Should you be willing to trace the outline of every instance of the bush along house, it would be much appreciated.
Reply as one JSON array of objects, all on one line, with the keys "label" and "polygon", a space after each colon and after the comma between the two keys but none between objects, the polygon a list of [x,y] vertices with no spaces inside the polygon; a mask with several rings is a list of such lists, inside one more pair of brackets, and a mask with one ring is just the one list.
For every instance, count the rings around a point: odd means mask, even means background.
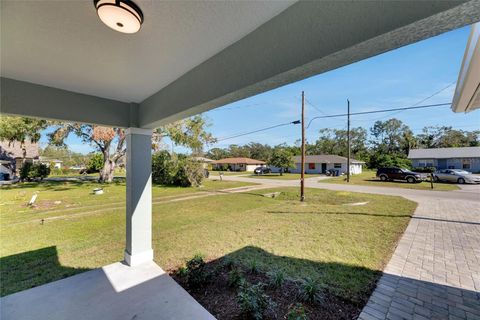
[{"label": "bush along house", "polygon": [[457,148],[443,148],[421,149],[411,149],[407,158],[412,161],[412,166],[415,168],[430,168],[432,167],[438,170],[445,169],[460,169],[476,173],[480,172],[480,147],[461,147]]}]

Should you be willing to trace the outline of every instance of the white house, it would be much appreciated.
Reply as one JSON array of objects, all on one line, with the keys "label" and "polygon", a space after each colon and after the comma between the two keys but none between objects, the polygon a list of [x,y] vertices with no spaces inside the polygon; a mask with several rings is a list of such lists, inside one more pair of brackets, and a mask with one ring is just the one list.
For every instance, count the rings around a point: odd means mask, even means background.
[{"label": "white house", "polygon": [[214,169],[218,170],[241,171],[254,171],[255,168],[259,167],[263,167],[267,164],[263,161],[244,157],[237,157],[235,158],[227,158],[215,161],[212,164],[214,165]]},{"label": "white house", "polygon": [[[305,172],[313,174],[324,173],[328,170],[332,169],[339,170],[340,174],[347,172],[347,158],[336,155],[307,155],[305,158]],[[353,159],[350,159],[350,170],[351,174],[358,174],[362,173],[362,166],[365,162]],[[301,156],[294,156],[295,169],[291,169],[291,172],[296,173],[301,173]]]},{"label": "white house", "polygon": [[63,161],[57,159],[53,159],[42,157],[40,157],[38,161],[40,163],[50,167],[51,166],[56,169],[61,169]]}]

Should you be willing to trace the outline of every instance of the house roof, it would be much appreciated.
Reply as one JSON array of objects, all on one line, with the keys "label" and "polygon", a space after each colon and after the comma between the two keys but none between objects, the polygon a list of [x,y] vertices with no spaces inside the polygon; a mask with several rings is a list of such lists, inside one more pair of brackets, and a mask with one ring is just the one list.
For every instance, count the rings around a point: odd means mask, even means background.
[{"label": "house roof", "polygon": [[[307,155],[305,158],[306,163],[346,163],[348,158],[340,156],[336,155]],[[365,163],[365,162],[357,160],[350,158],[350,162],[353,164],[361,164]],[[300,163],[301,161],[301,156],[295,156],[294,158],[294,162],[296,163]]]},{"label": "house roof", "polygon": [[8,142],[10,141],[0,140],[0,159],[5,160],[11,160],[17,158],[23,158],[25,153],[25,158],[30,158],[37,159],[39,156],[39,148],[38,143],[33,143],[27,140],[22,146],[22,143],[18,141]]},{"label": "house roof", "polygon": [[213,163],[216,164],[265,164],[266,162],[259,160],[243,157],[235,157],[233,158],[226,158],[214,161]]},{"label": "house roof", "polygon": [[431,159],[454,158],[461,158],[480,157],[480,147],[459,147],[457,148],[442,148],[420,149],[411,149],[408,156],[408,159]]}]

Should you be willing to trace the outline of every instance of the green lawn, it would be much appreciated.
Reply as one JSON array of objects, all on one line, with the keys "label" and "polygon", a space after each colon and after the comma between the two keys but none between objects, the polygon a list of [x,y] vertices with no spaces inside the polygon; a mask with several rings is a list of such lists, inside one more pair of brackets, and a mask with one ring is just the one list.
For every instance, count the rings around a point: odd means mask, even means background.
[{"label": "green lawn", "polygon": [[[357,302],[365,302],[384,265],[388,260],[399,237],[403,232],[417,204],[402,198],[395,197],[311,189],[306,203],[298,202],[297,188],[282,188],[237,194],[219,195],[176,202],[167,202],[153,205],[153,243],[156,262],[166,270],[173,270],[197,253],[203,253],[208,260],[228,255],[243,264],[255,259],[263,271],[284,269],[289,277],[296,279],[308,276],[316,278],[333,292],[344,298]],[[124,201],[122,184],[108,186],[103,196],[86,195],[94,185],[88,184],[50,184],[40,188],[37,183],[24,186],[0,190],[1,202],[0,250],[1,290],[2,296],[115,262],[123,259],[125,228],[124,208],[109,208],[108,202]],[[65,212],[61,210],[49,214],[47,209],[30,209],[25,207],[25,201],[33,191],[40,189],[39,199],[59,199],[66,210],[66,203],[83,203],[85,215],[73,215],[65,217]],[[174,188],[154,187],[154,197],[180,196],[186,193],[200,191]],[[282,191],[281,195],[274,199],[261,196],[272,191]],[[63,217],[41,223],[37,219],[45,215]],[[219,188],[223,182],[209,182],[204,189]],[[350,206],[349,203],[369,202],[365,205]],[[97,212],[98,206],[104,209]]]},{"label": "green lawn", "polygon": [[[110,184],[100,184],[96,182],[45,182],[39,183],[25,183],[2,187],[0,191],[0,220],[2,224],[19,223],[32,220],[37,221],[41,219],[78,214],[91,211],[106,212],[112,209],[119,210],[124,210],[126,197],[125,188],[125,183],[117,181]],[[253,185],[253,183],[230,181],[217,181],[205,179],[201,187],[189,188],[153,185],[152,190],[153,203],[165,201],[173,197],[195,193],[215,191],[225,189]],[[39,193],[33,209],[26,205],[35,193]],[[92,195],[93,188],[103,187],[104,195]]]},{"label": "green lawn", "polygon": [[[411,189],[426,190],[432,190],[430,182],[425,181],[420,183],[408,183],[404,181],[394,181],[382,182],[375,176],[376,172],[371,170],[367,170],[360,173],[362,174],[352,175],[349,184],[356,185],[362,185],[384,187],[391,187]],[[434,190],[439,191],[444,191],[459,190],[459,187],[453,184],[443,183],[434,183]],[[325,179],[318,182],[322,183],[326,183],[347,184],[346,180],[346,176],[340,176],[327,179]]]},{"label": "green lawn", "polygon": [[[266,179],[271,179],[290,180],[300,180],[301,176],[301,174],[293,173],[283,173],[285,174],[281,175],[278,173],[269,173],[271,174],[266,174],[260,175],[252,174],[247,177],[253,178]],[[322,176],[319,174],[305,174],[305,179],[310,178],[312,178]]]},{"label": "green lawn", "polygon": [[253,172],[242,171],[242,172],[223,171],[209,171],[210,175],[213,176],[219,176],[220,174],[221,173],[226,176],[234,176],[243,175],[252,174]]}]

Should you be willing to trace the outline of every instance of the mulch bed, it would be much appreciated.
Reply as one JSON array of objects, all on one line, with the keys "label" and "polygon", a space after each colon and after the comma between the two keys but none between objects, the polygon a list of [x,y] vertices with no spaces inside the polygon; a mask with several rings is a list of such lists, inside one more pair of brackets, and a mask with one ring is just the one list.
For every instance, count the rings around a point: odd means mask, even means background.
[{"label": "mulch bed", "polygon": [[[320,302],[312,303],[307,303],[300,300],[299,293],[299,289],[298,284],[293,281],[287,280],[280,288],[276,288],[266,285],[265,292],[275,304],[275,308],[265,315],[264,319],[286,319],[289,309],[298,302],[302,303],[308,319],[320,319],[324,320],[335,319],[356,319],[362,310],[363,305],[342,299],[334,294],[322,291],[322,298]],[[207,284],[200,288],[194,289],[189,288],[185,278],[172,271],[171,276],[205,308],[214,316],[220,320],[230,320],[251,319],[246,315],[242,314],[241,310],[237,302],[237,294],[240,289],[228,286],[228,277],[231,267],[225,265],[220,259],[207,263],[205,271],[212,275]],[[257,272],[254,274],[244,272],[245,279],[251,284],[256,284],[260,282],[268,284],[269,278],[264,272]]]}]

